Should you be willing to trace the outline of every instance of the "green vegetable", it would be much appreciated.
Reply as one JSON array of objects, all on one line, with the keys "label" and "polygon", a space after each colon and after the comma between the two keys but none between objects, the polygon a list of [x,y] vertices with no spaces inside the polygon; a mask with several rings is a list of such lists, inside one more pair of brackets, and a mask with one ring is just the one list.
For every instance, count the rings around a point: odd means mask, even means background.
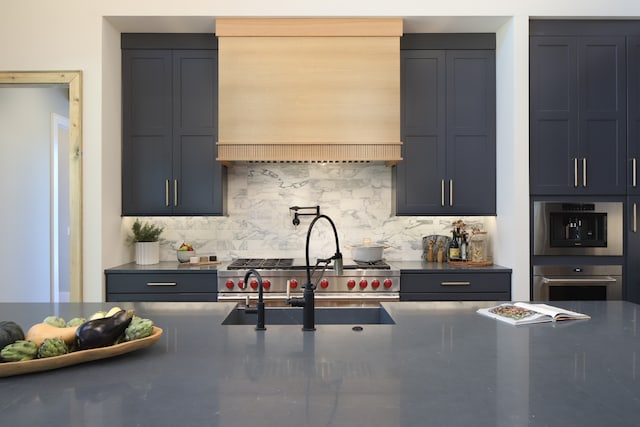
[{"label": "green vegetable", "polygon": [[76,326],[76,327],[81,325],[87,321],[88,320],[82,317],[75,317],[67,322],[66,325],[67,327],[71,327]]},{"label": "green vegetable", "polygon": [[133,315],[133,311],[121,310],[119,312],[110,317],[96,319],[87,321],[76,329],[76,334],[78,349],[82,350],[110,346],[117,342],[131,322]]},{"label": "green vegetable", "polygon": [[38,351],[38,347],[33,341],[18,340],[13,343],[6,346],[0,351],[0,358],[6,362],[16,362],[30,360],[36,357]]},{"label": "green vegetable", "polygon": [[19,340],[24,340],[25,336],[23,331],[20,326],[16,323],[12,321],[0,321],[0,349]]},{"label": "green vegetable", "polygon": [[131,341],[137,339],[144,338],[151,335],[153,331],[154,324],[152,320],[144,318],[136,317],[133,318],[130,324],[125,331],[125,341]]},{"label": "green vegetable", "polygon": [[48,324],[57,327],[62,328],[67,326],[66,322],[63,318],[55,316],[47,316],[43,321],[42,323]]},{"label": "green vegetable", "polygon": [[63,339],[55,337],[57,338],[46,338],[43,342],[38,348],[37,353],[37,358],[42,358],[53,357],[63,355],[68,353],[69,351],[67,346]]}]

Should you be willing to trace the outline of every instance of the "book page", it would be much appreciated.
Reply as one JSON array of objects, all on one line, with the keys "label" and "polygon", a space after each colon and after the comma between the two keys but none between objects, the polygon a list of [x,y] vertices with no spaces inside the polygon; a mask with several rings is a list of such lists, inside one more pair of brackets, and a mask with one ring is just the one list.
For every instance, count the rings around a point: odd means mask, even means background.
[{"label": "book page", "polygon": [[569,319],[589,319],[590,317],[584,314],[545,304],[535,304],[520,302],[513,304],[520,307],[538,312],[552,317],[556,320]]},{"label": "book page", "polygon": [[484,308],[478,309],[477,312],[483,315],[514,325],[518,325],[532,323],[549,322],[553,320],[551,316],[532,310],[509,303],[505,303],[494,307]]}]

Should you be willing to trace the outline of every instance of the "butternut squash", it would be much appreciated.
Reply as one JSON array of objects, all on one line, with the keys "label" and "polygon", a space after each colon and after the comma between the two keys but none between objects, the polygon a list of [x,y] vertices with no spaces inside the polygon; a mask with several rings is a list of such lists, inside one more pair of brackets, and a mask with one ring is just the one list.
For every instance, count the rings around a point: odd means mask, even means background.
[{"label": "butternut squash", "polygon": [[65,327],[57,327],[44,323],[39,323],[32,326],[25,335],[25,340],[32,341],[38,346],[47,338],[53,338],[60,337],[68,345],[73,344],[76,338],[75,334],[78,327],[77,326]]}]

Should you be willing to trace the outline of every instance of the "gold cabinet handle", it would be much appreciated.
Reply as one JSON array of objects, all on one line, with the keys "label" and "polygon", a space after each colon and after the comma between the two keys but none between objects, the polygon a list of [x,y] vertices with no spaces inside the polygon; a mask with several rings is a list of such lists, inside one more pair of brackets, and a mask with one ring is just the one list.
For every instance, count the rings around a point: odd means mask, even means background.
[{"label": "gold cabinet handle", "polygon": [[444,207],[445,205],[445,181],[443,178],[441,181],[441,206]]},{"label": "gold cabinet handle", "polygon": [[638,159],[634,158],[632,160],[632,186],[635,188],[637,185],[637,160]]},{"label": "gold cabinet handle", "polygon": [[165,180],[165,205],[167,208],[170,204],[169,203],[169,179]]},{"label": "gold cabinet handle", "polygon": [[587,159],[583,157],[582,162],[583,187],[587,188]]},{"label": "gold cabinet handle", "polygon": [[449,181],[449,206],[453,206],[453,181],[451,178]]},{"label": "gold cabinet handle", "polygon": [[633,206],[633,232],[636,233],[637,231],[637,205],[634,201]]},{"label": "gold cabinet handle", "polygon": [[577,188],[578,186],[578,158],[574,158],[574,188]]},{"label": "gold cabinet handle", "polygon": [[174,179],[174,206],[178,207],[178,183],[177,179]]},{"label": "gold cabinet handle", "polygon": [[467,281],[443,281],[442,283],[441,281],[441,286],[467,286],[471,285],[471,282]]}]

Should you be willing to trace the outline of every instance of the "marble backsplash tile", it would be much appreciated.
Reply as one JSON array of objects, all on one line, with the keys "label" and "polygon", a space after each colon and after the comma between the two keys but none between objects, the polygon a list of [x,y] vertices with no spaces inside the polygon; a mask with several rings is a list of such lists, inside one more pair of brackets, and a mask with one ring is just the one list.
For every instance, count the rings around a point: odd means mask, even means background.
[{"label": "marble backsplash tile", "polygon": [[[295,228],[290,206],[320,206],[321,212],[331,217],[337,228],[342,251],[349,255],[345,245],[361,243],[365,239],[388,244],[384,257],[388,260],[419,260],[422,255],[422,236],[434,234],[450,235],[451,223],[461,217],[410,217],[393,215],[392,169],[380,164],[363,163],[327,164],[243,163],[228,170],[227,217],[155,217],[141,218],[164,227],[161,243],[161,260],[176,260],[175,251],[183,241],[191,242],[199,255],[215,255],[222,260],[244,257],[304,257],[306,235],[312,217],[301,217],[301,224]],[[333,232],[327,221],[318,221],[312,230],[310,253],[311,258],[329,256],[335,252]],[[484,230],[492,217],[463,217],[464,222]],[[135,217],[123,218],[123,228],[128,231]]]}]

